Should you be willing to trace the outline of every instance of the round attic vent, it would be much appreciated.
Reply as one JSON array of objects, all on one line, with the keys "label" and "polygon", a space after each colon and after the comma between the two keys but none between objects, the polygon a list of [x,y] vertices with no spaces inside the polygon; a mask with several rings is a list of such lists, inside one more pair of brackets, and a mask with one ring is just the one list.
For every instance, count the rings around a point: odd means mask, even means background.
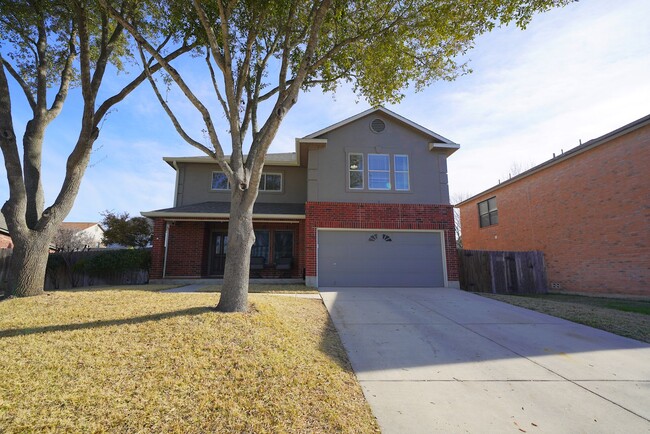
[{"label": "round attic vent", "polygon": [[384,131],[386,126],[383,120],[376,118],[371,122],[370,127],[371,131],[375,132],[376,133],[380,133]]}]

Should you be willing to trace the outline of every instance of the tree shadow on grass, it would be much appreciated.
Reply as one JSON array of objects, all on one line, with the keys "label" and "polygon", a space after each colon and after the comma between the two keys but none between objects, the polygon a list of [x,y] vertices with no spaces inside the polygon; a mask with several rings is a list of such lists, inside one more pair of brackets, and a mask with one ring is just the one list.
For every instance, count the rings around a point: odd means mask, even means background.
[{"label": "tree shadow on grass", "polygon": [[321,335],[320,346],[320,351],[329,357],[333,361],[343,370],[347,372],[353,372],[351,364],[338,332],[328,312],[326,327]]},{"label": "tree shadow on grass", "polygon": [[73,324],[54,325],[37,327],[31,327],[15,329],[0,330],[0,338],[8,338],[12,337],[63,331],[72,331],[106,327],[117,325],[138,324],[185,316],[193,316],[216,311],[213,307],[206,306],[204,307],[195,307],[174,311],[130,318],[107,320],[99,320],[90,322]]}]

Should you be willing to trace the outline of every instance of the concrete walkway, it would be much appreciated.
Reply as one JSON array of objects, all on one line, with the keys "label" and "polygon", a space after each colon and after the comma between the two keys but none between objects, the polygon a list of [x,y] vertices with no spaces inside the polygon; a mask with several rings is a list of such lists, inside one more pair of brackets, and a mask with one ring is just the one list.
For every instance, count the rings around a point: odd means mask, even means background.
[{"label": "concrete walkway", "polygon": [[337,288],[321,290],[321,295],[344,344],[364,393],[384,433],[508,433],[581,433],[650,432],[650,345],[454,289],[372,288]]}]

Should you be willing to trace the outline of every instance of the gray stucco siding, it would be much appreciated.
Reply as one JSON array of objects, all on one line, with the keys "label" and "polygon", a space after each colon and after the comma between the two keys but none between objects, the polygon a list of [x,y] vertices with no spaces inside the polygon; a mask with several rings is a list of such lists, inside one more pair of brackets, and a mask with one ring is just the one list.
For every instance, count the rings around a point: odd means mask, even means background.
[{"label": "gray stucco siding", "polygon": [[[319,149],[312,149],[309,154],[308,201],[427,204],[449,204],[446,156],[442,151],[429,151],[429,144],[432,138],[413,128],[380,113],[375,113],[330,131],[319,138],[327,138],[327,145]],[[389,154],[391,190],[370,190],[368,183],[368,154]],[[348,156],[351,152],[363,154],[364,162],[364,188],[360,190],[348,188]],[[395,155],[407,155],[409,163],[409,181],[410,187],[408,191],[395,191]],[[377,118],[382,119],[387,127],[382,133],[374,133],[369,126],[371,121]]]},{"label": "gray stucco siding", "polygon": [[318,230],[318,287],[327,287],[363,286],[370,287],[445,287],[445,278],[441,232],[413,231],[409,232],[376,230],[370,231],[352,231]]},{"label": "gray stucco siding", "polygon": [[[212,173],[221,171],[218,165],[199,163],[180,163],[179,167],[176,206],[180,206],[210,201],[217,202],[225,202],[230,201],[230,191],[211,190]],[[277,166],[266,166],[263,173],[282,173],[282,192],[259,192],[257,201],[267,203],[305,203],[307,199],[307,169],[299,167]]]}]

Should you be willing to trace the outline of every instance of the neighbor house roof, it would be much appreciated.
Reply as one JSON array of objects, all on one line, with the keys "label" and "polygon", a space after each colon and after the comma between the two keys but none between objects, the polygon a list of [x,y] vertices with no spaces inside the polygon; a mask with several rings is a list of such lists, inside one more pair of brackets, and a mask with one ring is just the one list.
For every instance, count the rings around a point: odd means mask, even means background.
[{"label": "neighbor house roof", "polygon": [[94,226],[99,226],[101,230],[101,227],[97,222],[63,222],[61,225],[61,229],[71,230],[75,232],[79,232],[85,230]]},{"label": "neighbor house roof", "polygon": [[[177,218],[228,218],[230,210],[230,202],[213,202],[211,201],[181,206],[140,213],[146,217],[160,217],[172,219]],[[305,205],[298,203],[255,203],[253,210],[253,218],[263,218],[276,219],[280,218],[305,219]]]},{"label": "neighbor house roof", "polygon": [[455,205],[456,206],[463,205],[472,201],[479,197],[497,190],[498,189],[523,179],[546,168],[577,156],[589,150],[606,143],[621,136],[650,124],[650,114],[597,138],[593,139],[552,158],[499,184],[477,194]]}]

